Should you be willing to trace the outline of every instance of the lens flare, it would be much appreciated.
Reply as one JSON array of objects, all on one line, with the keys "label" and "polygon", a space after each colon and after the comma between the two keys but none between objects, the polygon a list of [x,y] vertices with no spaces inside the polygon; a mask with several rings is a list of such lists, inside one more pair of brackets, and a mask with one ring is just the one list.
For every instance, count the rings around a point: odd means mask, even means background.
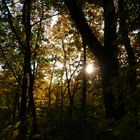
[{"label": "lens flare", "polygon": [[93,73],[95,69],[94,65],[92,64],[88,64],[86,67],[86,73],[89,74]]}]

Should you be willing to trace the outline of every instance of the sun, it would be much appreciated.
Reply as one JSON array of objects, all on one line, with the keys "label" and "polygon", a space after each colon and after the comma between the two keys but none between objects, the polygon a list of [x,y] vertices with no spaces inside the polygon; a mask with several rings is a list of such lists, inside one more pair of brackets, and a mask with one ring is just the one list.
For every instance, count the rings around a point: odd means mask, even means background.
[{"label": "sun", "polygon": [[87,74],[90,74],[94,72],[95,68],[93,64],[89,64],[85,67],[87,68],[85,69]]}]

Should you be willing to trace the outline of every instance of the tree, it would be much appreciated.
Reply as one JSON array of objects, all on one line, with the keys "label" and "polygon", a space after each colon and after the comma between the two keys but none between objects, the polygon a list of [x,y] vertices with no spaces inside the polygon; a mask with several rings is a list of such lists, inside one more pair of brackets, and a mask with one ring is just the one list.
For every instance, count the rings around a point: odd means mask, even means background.
[{"label": "tree", "polygon": [[126,1],[119,1],[121,0],[118,1],[119,9],[119,30],[120,34],[119,34],[123,45],[124,45],[126,51],[128,56],[127,59],[127,60],[129,67],[127,72],[127,76],[128,80],[126,81],[127,89],[128,92],[126,93],[130,95],[130,96],[135,93],[136,89],[136,60],[133,48],[132,47],[131,42],[129,36],[129,26],[130,26],[128,22],[127,24],[127,16],[128,16],[126,11],[127,11]]},{"label": "tree", "polygon": [[104,17],[104,45],[103,47],[91,30],[85,19],[80,7],[79,8],[75,1],[65,0],[65,3],[70,13],[73,20],[79,31],[80,32],[83,39],[87,44],[91,50],[94,54],[97,59],[98,60],[101,67],[102,77],[103,82],[104,98],[105,105],[106,111],[106,115],[109,117],[113,117],[117,119],[122,117],[123,115],[123,111],[125,111],[121,108],[117,109],[117,112],[113,106],[113,104],[115,100],[115,98],[111,90],[112,86],[112,79],[117,76],[118,67],[117,52],[117,47],[115,43],[116,37],[116,22],[115,9],[114,4],[112,0],[108,1],[103,1]]},{"label": "tree", "polygon": [[[23,132],[23,136],[26,132],[26,123],[27,105],[28,102],[29,106],[29,111],[31,112],[33,120],[33,125],[32,130],[35,131],[36,127],[36,113],[34,101],[33,97],[34,79],[34,68],[32,68],[33,64],[33,57],[34,59],[36,53],[35,52],[38,47],[38,40],[40,37],[40,31],[39,31],[41,28],[39,25],[38,32],[38,34],[34,36],[33,31],[35,28],[32,27],[36,25],[37,24],[31,25],[31,21],[35,21],[36,20],[32,18],[32,15],[36,13],[32,13],[32,8],[35,8],[35,4],[33,5],[32,1],[24,1],[23,3],[17,2],[18,3],[12,2],[7,3],[9,2],[2,0],[3,6],[7,15],[8,23],[9,24],[17,42],[19,44],[18,48],[19,46],[18,50],[20,50],[23,56],[23,61],[22,66],[23,72],[22,76],[21,89],[21,99],[19,115],[19,119],[21,122],[21,135]],[[22,9],[18,8],[17,9],[17,4],[21,4],[23,5]],[[33,36],[37,38],[36,40],[33,40]],[[21,23],[18,26],[17,22]],[[35,42],[33,45],[32,41],[36,41]],[[21,34],[20,36],[18,35]]]}]

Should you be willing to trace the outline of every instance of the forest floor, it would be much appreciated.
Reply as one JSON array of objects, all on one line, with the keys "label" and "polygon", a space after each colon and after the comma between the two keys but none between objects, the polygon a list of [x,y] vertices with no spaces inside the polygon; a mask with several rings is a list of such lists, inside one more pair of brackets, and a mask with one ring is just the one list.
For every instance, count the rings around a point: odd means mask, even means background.
[{"label": "forest floor", "polygon": [[19,131],[19,122],[15,123],[14,127],[10,124],[5,127],[6,128],[1,128],[0,135],[0,140],[125,140],[140,140],[140,129],[136,129],[136,125],[134,124],[135,116],[132,114],[126,115],[123,119],[119,121],[115,121],[112,119],[108,120],[103,117],[103,114],[99,113],[100,112],[95,111],[95,108],[90,108],[86,113],[86,117],[84,116],[81,117],[80,110],[76,109],[73,112],[73,114],[71,118],[69,115],[68,108],[63,109],[59,108],[49,109],[44,108],[39,111],[37,111],[37,126],[36,133],[31,133],[31,122],[30,116],[27,123],[27,133],[25,137],[24,138],[18,137]]}]

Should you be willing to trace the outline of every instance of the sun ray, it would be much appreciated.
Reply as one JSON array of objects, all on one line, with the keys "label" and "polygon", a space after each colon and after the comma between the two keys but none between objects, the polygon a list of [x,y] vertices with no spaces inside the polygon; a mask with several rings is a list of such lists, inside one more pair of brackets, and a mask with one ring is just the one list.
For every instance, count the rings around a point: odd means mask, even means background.
[{"label": "sun ray", "polygon": [[93,64],[89,64],[85,67],[87,68],[85,69],[87,74],[89,74],[93,73],[95,69]]}]

